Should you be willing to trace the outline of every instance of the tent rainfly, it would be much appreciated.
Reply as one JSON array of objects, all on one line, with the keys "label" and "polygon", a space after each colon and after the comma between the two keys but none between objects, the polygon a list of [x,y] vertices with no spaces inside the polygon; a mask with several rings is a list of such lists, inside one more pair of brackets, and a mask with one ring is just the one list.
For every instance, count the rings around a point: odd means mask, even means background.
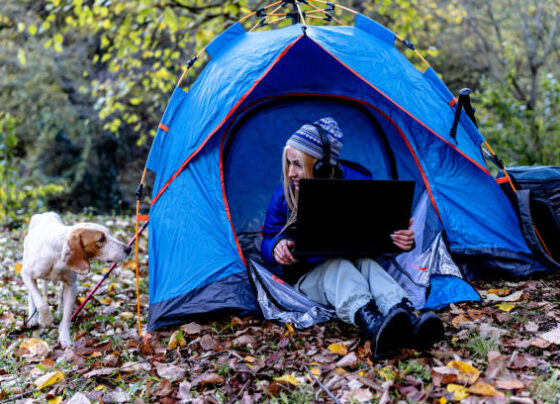
[{"label": "tent rainfly", "polygon": [[[515,276],[545,269],[534,260],[522,234],[514,208],[490,172],[481,149],[489,147],[469,117],[461,113],[454,138],[449,135],[457,107],[456,100],[431,67],[421,72],[394,46],[399,37],[373,20],[357,13],[353,26],[314,26],[305,24],[313,13],[303,14],[298,1],[279,4],[295,7],[291,17],[297,23],[283,28],[248,33],[240,22],[232,25],[205,48],[210,59],[188,92],[177,85],[159,125],[146,165],[155,175],[149,218],[149,330],[203,316],[230,313],[245,314],[261,312],[247,273],[248,257],[258,257],[258,237],[269,199],[280,178],[281,150],[290,134],[303,124],[327,116],[335,117],[346,138],[341,158],[359,163],[371,171],[376,179],[401,179],[416,181],[415,204],[425,197],[444,234],[445,244],[467,278],[475,276],[475,271],[505,271]],[[259,17],[270,18],[261,8]]]}]

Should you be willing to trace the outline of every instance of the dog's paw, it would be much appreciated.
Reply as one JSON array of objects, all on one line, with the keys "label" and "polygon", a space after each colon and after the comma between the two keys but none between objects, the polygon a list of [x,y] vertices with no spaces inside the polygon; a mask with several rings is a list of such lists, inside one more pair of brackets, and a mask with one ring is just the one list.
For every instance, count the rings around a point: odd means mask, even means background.
[{"label": "dog's paw", "polygon": [[46,306],[39,309],[39,324],[44,328],[51,326],[53,321],[53,318],[48,306]]},{"label": "dog's paw", "polygon": [[28,328],[33,328],[39,326],[39,315],[37,311],[35,311],[33,315],[26,323]]},{"label": "dog's paw", "polygon": [[60,343],[61,348],[65,349],[71,346],[72,344],[71,340],[69,335],[65,336],[60,335],[58,339],[59,345]]}]

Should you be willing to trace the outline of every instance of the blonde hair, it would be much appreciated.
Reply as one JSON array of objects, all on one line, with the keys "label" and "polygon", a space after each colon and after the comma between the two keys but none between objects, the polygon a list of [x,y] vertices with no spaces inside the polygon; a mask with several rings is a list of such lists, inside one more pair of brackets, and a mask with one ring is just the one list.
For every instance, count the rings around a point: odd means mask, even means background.
[{"label": "blonde hair", "polygon": [[311,156],[297,149],[287,146],[283,149],[282,160],[282,179],[285,199],[289,209],[290,215],[286,224],[279,233],[279,234],[283,232],[296,221],[297,215],[297,192],[290,180],[288,174],[287,153],[288,149],[292,149],[296,151],[298,159],[302,162],[305,175],[305,178],[313,178],[313,168],[318,159]]}]

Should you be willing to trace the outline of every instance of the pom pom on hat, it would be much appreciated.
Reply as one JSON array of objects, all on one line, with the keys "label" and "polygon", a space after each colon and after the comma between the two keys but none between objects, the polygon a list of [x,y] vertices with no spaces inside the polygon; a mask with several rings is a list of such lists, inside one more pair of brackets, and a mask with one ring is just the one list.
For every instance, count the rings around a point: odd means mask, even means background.
[{"label": "pom pom on hat", "polygon": [[[318,159],[323,159],[323,146],[321,136],[317,128],[313,125],[305,124],[294,133],[287,141],[286,145],[298,150]],[[330,117],[325,117],[313,123],[324,129],[330,144],[330,164],[336,164],[342,147],[342,139],[343,135],[336,121]]]}]

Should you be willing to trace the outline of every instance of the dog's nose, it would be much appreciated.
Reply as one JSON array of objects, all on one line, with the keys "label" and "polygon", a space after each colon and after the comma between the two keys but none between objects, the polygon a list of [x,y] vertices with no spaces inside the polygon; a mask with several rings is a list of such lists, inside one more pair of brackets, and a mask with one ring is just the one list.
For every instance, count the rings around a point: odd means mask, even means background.
[{"label": "dog's nose", "polygon": [[127,255],[131,252],[131,248],[130,246],[126,246],[124,249],[124,250]]}]

